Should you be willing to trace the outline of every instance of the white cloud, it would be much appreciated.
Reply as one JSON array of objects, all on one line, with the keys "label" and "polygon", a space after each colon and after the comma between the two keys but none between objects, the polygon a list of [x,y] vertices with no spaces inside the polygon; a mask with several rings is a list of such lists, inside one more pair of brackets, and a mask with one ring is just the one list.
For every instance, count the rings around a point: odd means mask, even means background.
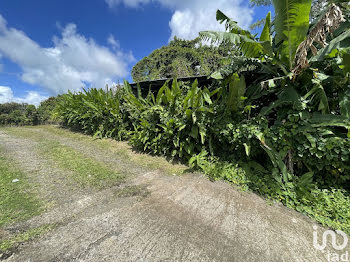
[{"label": "white cloud", "polygon": [[192,39],[198,36],[198,32],[206,30],[224,30],[224,27],[216,21],[216,10],[219,9],[227,15],[237,21],[240,26],[246,28],[251,24],[253,17],[253,10],[248,5],[248,1],[242,0],[176,0],[178,1],[170,0],[105,0],[110,7],[114,7],[122,3],[129,7],[136,7],[147,4],[151,2],[155,2],[159,3],[163,6],[170,9],[174,12],[169,25],[171,29],[171,39],[175,36],[186,39]]},{"label": "white cloud", "polygon": [[[23,72],[21,77],[24,82],[31,84],[40,86],[53,95],[71,90],[78,90],[83,87],[88,87],[91,85],[97,87],[102,87],[108,82],[127,76],[128,72],[127,68],[129,63],[133,58],[132,53],[125,53],[120,50],[119,46],[114,45],[114,53],[108,48],[97,44],[92,38],[88,39],[77,33],[76,25],[70,24],[63,28],[61,37],[53,37],[53,47],[47,48],[42,47],[30,38],[23,32],[13,28],[9,28],[4,18],[0,14],[0,53],[21,67]],[[118,42],[113,38],[116,44]]]},{"label": "white cloud", "polygon": [[22,103],[32,104],[37,106],[41,103],[40,102],[48,98],[48,97],[42,95],[37,92],[33,91],[29,91],[26,96],[22,98],[18,97],[15,97],[11,88],[6,86],[0,86],[0,104],[3,103],[13,102]]},{"label": "white cloud", "polygon": [[122,3],[129,7],[137,7],[141,5],[142,4],[146,4],[150,2],[152,0],[105,0],[109,7],[113,7],[117,5]]},{"label": "white cloud", "polygon": [[107,40],[107,41],[111,46],[113,49],[114,50],[120,49],[120,45],[119,41],[115,39],[113,35],[110,35]]},{"label": "white cloud", "polygon": [[3,103],[10,102],[13,98],[13,93],[11,89],[11,88],[3,86],[0,86],[0,104]]},{"label": "white cloud", "polygon": [[44,100],[48,99],[48,97],[42,95],[37,92],[33,91],[29,91],[25,97],[24,98],[20,98],[16,97],[15,96],[14,101],[17,102],[31,104],[37,106]]}]

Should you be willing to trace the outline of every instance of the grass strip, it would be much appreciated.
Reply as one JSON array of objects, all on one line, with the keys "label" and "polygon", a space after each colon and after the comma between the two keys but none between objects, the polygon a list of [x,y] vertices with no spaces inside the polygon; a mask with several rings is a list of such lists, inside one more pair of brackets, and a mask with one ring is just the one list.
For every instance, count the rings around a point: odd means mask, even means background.
[{"label": "grass strip", "polygon": [[33,140],[38,143],[37,146],[38,151],[42,157],[49,160],[54,166],[60,169],[70,171],[72,175],[72,179],[84,187],[95,187],[100,189],[120,184],[124,182],[126,177],[120,174],[111,168],[102,163],[79,152],[68,146],[64,145],[59,142],[44,136],[33,128],[27,127],[20,127],[18,128],[5,128],[4,131],[14,136]]},{"label": "grass strip", "polygon": [[42,204],[31,190],[31,186],[24,173],[20,171],[20,169],[15,166],[13,162],[5,156],[4,150],[0,148],[0,227],[20,221],[28,219],[38,214],[42,211]]},{"label": "grass strip", "polygon": [[8,239],[2,240],[0,240],[0,251],[4,252],[11,249],[20,244],[26,242],[36,239],[42,235],[53,229],[56,225],[44,225],[37,228],[30,229],[24,232],[18,234]]}]

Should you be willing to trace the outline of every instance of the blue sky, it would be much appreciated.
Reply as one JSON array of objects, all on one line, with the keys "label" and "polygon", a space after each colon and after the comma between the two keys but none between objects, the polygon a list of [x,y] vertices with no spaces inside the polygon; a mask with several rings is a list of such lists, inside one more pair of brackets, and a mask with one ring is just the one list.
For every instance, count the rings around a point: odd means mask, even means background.
[{"label": "blue sky", "polygon": [[0,103],[12,101],[37,104],[45,98],[72,90],[77,91],[84,87],[102,87],[106,84],[112,85],[124,79],[131,81],[130,71],[132,67],[136,62],[156,49],[166,44],[175,36],[186,39],[194,39],[201,30],[220,30],[224,29],[215,20],[215,9],[220,9],[233,18],[243,27],[248,27],[252,22],[264,17],[269,8],[259,8],[251,9],[245,0],[89,0],[83,1],[73,0],[0,0]]}]

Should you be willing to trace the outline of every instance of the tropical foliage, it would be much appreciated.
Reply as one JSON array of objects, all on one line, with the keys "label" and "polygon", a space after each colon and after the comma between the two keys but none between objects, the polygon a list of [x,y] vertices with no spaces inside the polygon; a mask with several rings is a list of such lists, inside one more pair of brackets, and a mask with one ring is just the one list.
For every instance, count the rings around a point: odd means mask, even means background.
[{"label": "tropical foliage", "polygon": [[[349,127],[348,102],[349,83],[349,73],[347,67],[347,58],[349,54],[348,44],[350,29],[344,14],[349,10],[332,4],[313,26],[309,26],[309,15],[312,1],[274,1],[276,16],[272,28],[270,12],[266,18],[266,22],[259,39],[255,39],[250,33],[239,28],[237,24],[218,10],[217,15],[218,22],[224,22],[229,32],[202,32],[201,36],[205,39],[209,38],[215,41],[225,41],[239,46],[247,58],[241,58],[256,67],[252,70],[246,69],[245,73],[260,75],[259,79],[250,84],[250,89],[255,96],[246,95],[254,108],[261,108],[257,115],[267,118],[270,130],[278,128],[277,134],[282,135],[282,140],[275,139],[279,142],[285,140],[289,142],[289,147],[284,144],[282,159],[289,158],[288,169],[293,174],[296,166],[302,170],[311,172],[313,168],[296,160],[301,156],[300,161],[307,158],[294,146],[300,144],[292,137],[305,137],[304,141],[309,141],[314,149],[310,151],[316,153],[316,142],[321,140],[320,134],[325,133],[328,141],[338,138],[346,140]],[[343,169],[338,167],[336,169],[344,174],[348,172],[348,163]],[[284,130],[294,130],[287,139]],[[286,175],[285,165],[276,165]],[[256,104],[256,97],[261,101],[268,101],[262,105]],[[218,78],[223,78],[222,73],[218,72],[213,75]],[[332,34],[333,38],[327,46],[327,41]],[[348,156],[343,156],[342,160],[349,161]],[[226,69],[222,71],[227,74],[230,70]],[[274,157],[277,162],[278,157],[275,153]],[[346,26],[341,26],[344,21]],[[294,136],[298,133],[302,136]],[[333,148],[330,144],[327,148]],[[262,90],[258,89],[259,84]]]},{"label": "tropical foliage", "polygon": [[56,112],[67,126],[77,128],[95,136],[129,140],[132,145],[149,153],[166,155],[173,158],[188,161],[191,167],[200,169],[213,179],[224,179],[244,188],[248,188],[306,214],[324,224],[350,233],[350,199],[349,195],[350,163],[350,42],[349,10],[347,3],[329,4],[318,19],[309,21],[312,0],[280,1],[274,1],[275,17],[267,13],[265,25],[259,38],[242,28],[220,11],[216,12],[218,21],[225,24],[227,32],[201,32],[201,38],[232,46],[232,51],[238,48],[244,56],[232,57],[230,63],[212,74],[213,84],[209,86],[198,86],[197,80],[192,83],[168,82],[156,93],[149,91],[145,97],[139,88],[134,91],[126,81],[123,88],[101,90],[91,89],[81,93],[70,93],[61,97]]}]

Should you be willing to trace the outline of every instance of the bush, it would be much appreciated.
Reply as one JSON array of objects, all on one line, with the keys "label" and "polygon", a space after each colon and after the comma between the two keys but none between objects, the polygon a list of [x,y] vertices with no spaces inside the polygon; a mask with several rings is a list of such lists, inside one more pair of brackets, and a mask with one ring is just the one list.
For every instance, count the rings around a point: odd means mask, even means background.
[{"label": "bush", "polygon": [[63,95],[58,99],[57,106],[55,109],[55,114],[59,115],[59,119],[62,120],[62,124],[73,129],[80,130],[87,134],[93,135],[100,138],[105,137],[111,137],[119,139],[123,139],[126,134],[124,126],[126,125],[123,120],[123,113],[121,110],[120,102],[123,91],[119,90],[115,92],[110,89],[105,90],[92,88],[91,90],[75,94],[70,92],[67,94]]},{"label": "bush", "polygon": [[39,106],[37,110],[38,111],[39,119],[40,124],[55,122],[54,116],[53,113],[57,103],[57,99],[59,99],[59,95],[58,97],[51,97],[46,100],[42,101]]},{"label": "bush", "polygon": [[133,105],[136,113],[131,114],[131,118],[134,128],[131,133],[130,143],[135,146],[143,150],[156,154],[162,154],[174,157],[179,157],[188,160],[193,154],[201,152],[202,149],[210,146],[210,122],[213,118],[213,108],[211,99],[211,95],[208,89],[201,90],[198,86],[197,80],[190,86],[174,81],[170,89],[166,83],[159,91],[156,98],[150,92],[146,99],[140,98],[136,98],[130,91],[126,101]]},{"label": "bush", "polygon": [[51,97],[46,100],[40,103],[39,107],[37,108],[33,105],[14,103],[8,103],[0,104],[0,125],[29,125],[33,126],[34,125],[45,124],[49,122],[54,122],[53,116],[53,112],[56,106],[57,101],[57,97]]},{"label": "bush", "polygon": [[35,125],[39,122],[37,109],[32,105],[25,104],[11,103],[6,103],[4,104],[0,104],[0,125]]}]

